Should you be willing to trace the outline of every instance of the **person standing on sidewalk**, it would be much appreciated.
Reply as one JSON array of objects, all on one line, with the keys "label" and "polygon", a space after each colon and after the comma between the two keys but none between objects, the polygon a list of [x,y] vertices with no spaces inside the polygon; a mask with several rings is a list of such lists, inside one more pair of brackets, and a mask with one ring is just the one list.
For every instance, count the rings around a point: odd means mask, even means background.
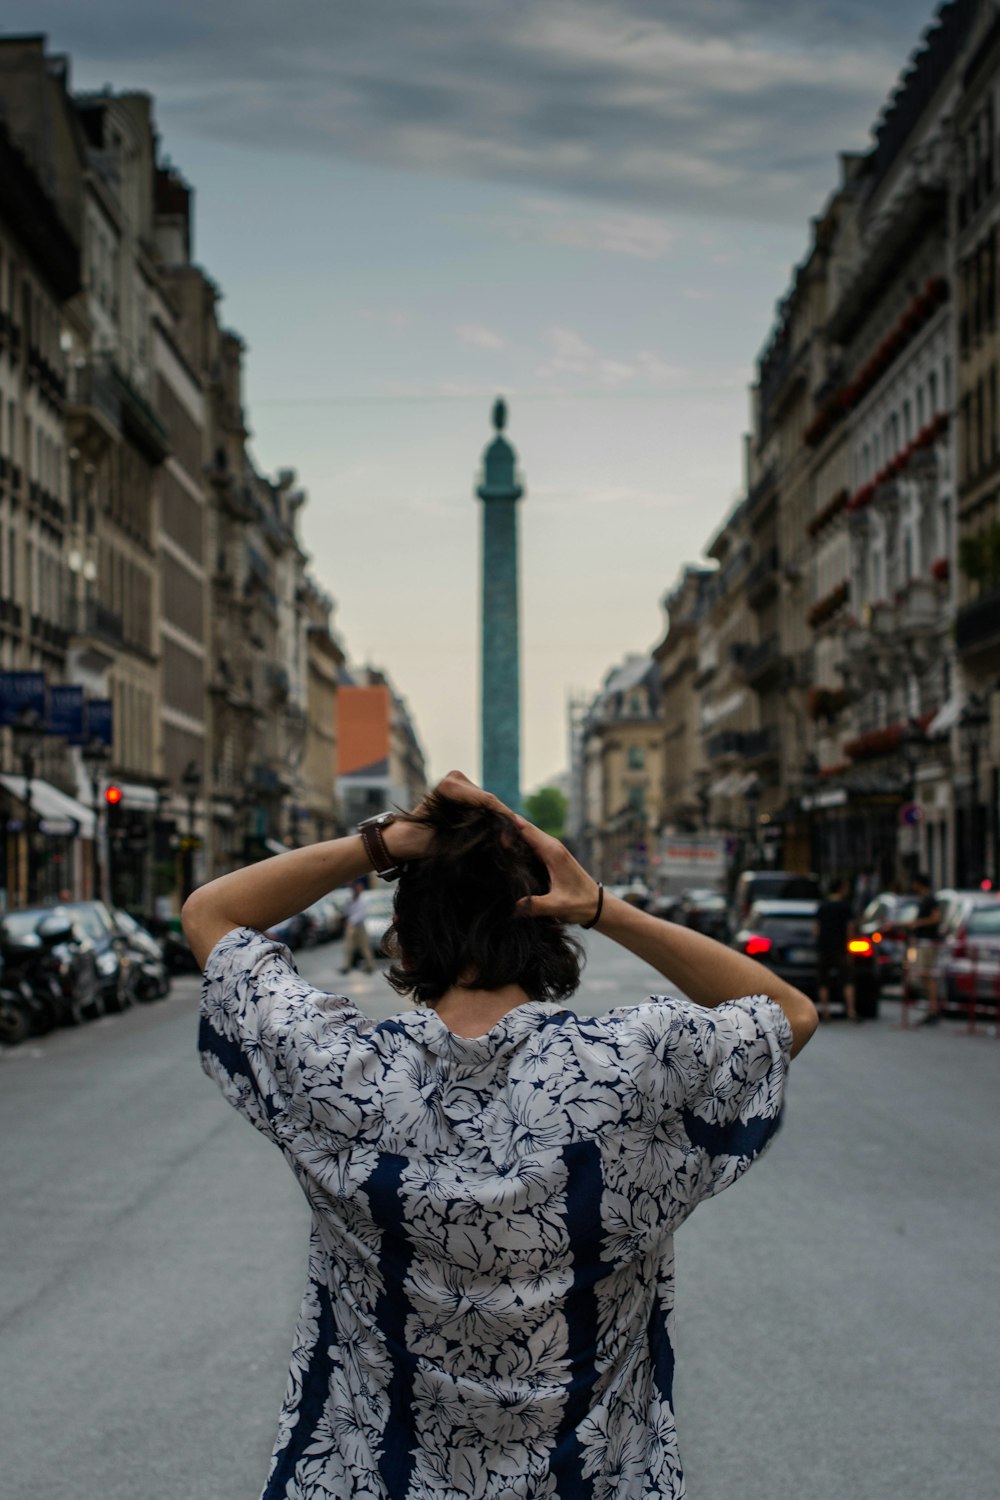
[{"label": "person standing on sidewalk", "polygon": [[941,915],[940,907],[927,874],[920,873],[913,876],[912,889],[919,901],[917,916],[908,927],[915,940],[912,961],[907,954],[908,973],[907,982],[911,976],[919,978],[926,990],[927,1008],[918,1024],[937,1024],[940,1019],[940,1001],[937,976]]},{"label": "person standing on sidewalk", "polygon": [[[265,1500],[436,1500],[683,1499],[684,1485],[673,1412],[673,1234],[698,1204],[734,1183],[760,1154],[781,1122],[788,1063],[817,1029],[810,999],[750,958],[608,895],[564,847],[455,772],[415,811],[353,836],[292,851],[203,885],[184,905],[184,930],[205,973],[199,1040],[203,1066],[232,1104],[285,1154],[312,1208],[309,1271]],[[288,951],[261,930],[374,867],[397,884],[390,984],[416,1006],[376,1023],[346,999],[316,991],[299,976]],[[597,1018],[578,1016],[565,1004],[578,985],[583,953],[569,925],[591,928],[654,967],[689,1000],[660,995]],[[753,1278],[733,1247],[736,1293],[753,1297]]]},{"label": "person standing on sidewalk", "polygon": [[842,994],[847,1018],[852,1021],[857,1020],[855,993],[849,962],[848,943],[854,932],[849,883],[842,877],[834,882],[826,899],[820,902],[817,912],[815,927],[817,947],[818,993],[820,1015],[824,1022],[829,1021],[829,1004],[831,987]]},{"label": "person standing on sidewalk", "polygon": [[368,880],[361,878],[352,882],[353,897],[347,913],[343,949],[341,975],[347,975],[353,967],[359,950],[365,965],[365,972],[371,974],[374,970],[374,961],[366,923],[368,912]]}]

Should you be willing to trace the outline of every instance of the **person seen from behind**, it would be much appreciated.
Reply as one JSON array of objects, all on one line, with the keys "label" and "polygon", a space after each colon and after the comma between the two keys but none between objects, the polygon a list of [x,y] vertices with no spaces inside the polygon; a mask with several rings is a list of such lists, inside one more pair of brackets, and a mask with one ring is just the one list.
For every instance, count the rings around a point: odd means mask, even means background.
[{"label": "person seen from behind", "polygon": [[367,878],[359,878],[352,881],[352,898],[346,917],[341,974],[348,974],[354,966],[359,953],[364,963],[366,972],[370,974],[374,971],[374,962],[370,940],[366,925],[368,913],[368,893],[369,887]]},{"label": "person seen from behind", "polygon": [[912,892],[918,899],[917,917],[908,925],[914,940],[912,959],[908,951],[909,975],[922,981],[927,997],[927,1006],[919,1024],[937,1024],[940,1019],[940,1002],[937,975],[941,912],[928,875],[919,872],[912,878]]},{"label": "person seen from behind", "polygon": [[826,899],[819,903],[814,926],[817,946],[818,997],[820,1014],[824,1022],[829,1020],[829,1007],[831,990],[842,995],[847,1019],[857,1021],[854,985],[850,968],[848,944],[855,933],[848,880],[841,878],[833,882]]},{"label": "person seen from behind", "polygon": [[[398,1500],[683,1497],[684,1487],[673,1412],[673,1234],[698,1204],[735,1182],[759,1156],[781,1121],[789,1061],[813,1036],[818,1019],[812,1001],[768,969],[704,936],[649,915],[605,892],[565,848],[454,771],[416,809],[354,835],[290,852],[215,880],[188,897],[184,928],[204,972],[199,1039],[203,1066],[232,1104],[285,1154],[313,1210],[308,1277],[264,1500],[375,1496]],[[410,1006],[385,1022],[369,1019],[349,999],[315,990],[298,975],[288,950],[261,934],[272,923],[374,867],[397,879],[389,982]],[[596,931],[653,966],[688,1000],[660,994],[593,1019],[570,1009],[584,958],[573,925]]]}]

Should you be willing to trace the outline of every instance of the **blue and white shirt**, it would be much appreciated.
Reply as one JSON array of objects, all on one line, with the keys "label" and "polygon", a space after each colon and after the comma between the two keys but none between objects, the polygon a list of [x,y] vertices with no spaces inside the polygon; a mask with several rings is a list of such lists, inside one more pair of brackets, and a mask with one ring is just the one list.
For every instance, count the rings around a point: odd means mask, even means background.
[{"label": "blue and white shirt", "polygon": [[589,1020],[555,1004],[525,1003],[474,1040],[455,1035],[431,1009],[415,1009],[376,1023],[346,1000],[314,990],[298,975],[287,948],[245,927],[228,933],[212,952],[205,970],[200,1041],[203,1065],[231,1103],[284,1152],[313,1209],[309,1270],[265,1500],[666,1500],[685,1494],[673,1413],[673,1233],[697,1204],[734,1182],[760,1153],[779,1121],[792,1033],[782,1010],[765,996],[734,1000],[712,1010],[665,997]]}]

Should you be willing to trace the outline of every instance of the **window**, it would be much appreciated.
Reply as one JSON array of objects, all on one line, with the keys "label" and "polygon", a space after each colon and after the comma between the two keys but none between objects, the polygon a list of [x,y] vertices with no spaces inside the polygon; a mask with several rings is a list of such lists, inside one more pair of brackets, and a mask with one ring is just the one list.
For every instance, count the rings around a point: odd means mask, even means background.
[{"label": "window", "polygon": [[628,789],[628,804],[631,810],[640,815],[645,815],[645,786],[633,786]]},{"label": "window", "polygon": [[643,695],[637,692],[634,692],[629,695],[627,712],[631,715],[642,715],[644,711],[644,704]]},{"label": "window", "polygon": [[987,460],[990,464],[997,458],[998,448],[997,367],[995,363],[990,367],[988,378],[987,449]]},{"label": "window", "polygon": [[902,439],[904,445],[908,445],[912,437],[912,409],[910,400],[906,399],[903,403],[902,410]]},{"label": "window", "polygon": [[640,770],[644,768],[645,762],[645,755],[643,745],[631,745],[628,749],[627,762],[629,770]]},{"label": "window", "polygon": [[937,413],[938,405],[938,384],[936,371],[932,371],[928,374],[927,387],[928,393],[929,415],[933,417]]},{"label": "window", "polygon": [[925,398],[923,385],[919,385],[916,394],[916,422],[918,430],[922,429],[924,425],[924,416]]}]

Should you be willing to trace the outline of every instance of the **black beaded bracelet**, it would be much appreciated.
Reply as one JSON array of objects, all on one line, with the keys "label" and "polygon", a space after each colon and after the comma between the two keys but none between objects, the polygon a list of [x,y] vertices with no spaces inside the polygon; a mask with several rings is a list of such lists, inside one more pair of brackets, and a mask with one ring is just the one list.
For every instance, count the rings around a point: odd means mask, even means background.
[{"label": "black beaded bracelet", "polygon": [[596,912],[592,920],[586,923],[581,924],[582,930],[588,930],[595,927],[601,916],[603,908],[604,890],[603,883],[598,881],[598,900]]}]

